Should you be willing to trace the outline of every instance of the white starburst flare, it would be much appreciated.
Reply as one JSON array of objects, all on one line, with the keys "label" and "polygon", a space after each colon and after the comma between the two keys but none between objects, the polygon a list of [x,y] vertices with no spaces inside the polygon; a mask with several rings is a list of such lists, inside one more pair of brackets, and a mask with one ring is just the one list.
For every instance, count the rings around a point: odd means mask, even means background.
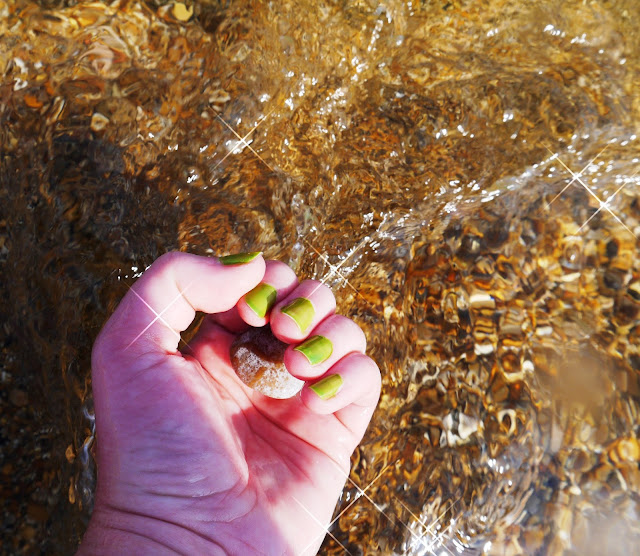
[{"label": "white starburst flare", "polygon": [[[180,334],[169,325],[162,317],[165,312],[170,309],[173,304],[181,298],[191,285],[190,282],[184,289],[180,291],[178,295],[159,313],[141,296],[133,288],[129,287],[129,288],[143,303],[155,316],[139,334],[126,346],[125,351],[131,347],[155,322],[159,321],[162,323],[181,340]],[[184,343],[189,347],[188,344]]]},{"label": "white starburst flare", "polygon": [[604,151],[608,148],[607,144],[596,156],[591,159],[577,175],[572,171],[569,168],[559,157],[559,155],[551,150],[550,148],[545,145],[545,147],[552,155],[549,160],[558,160],[572,175],[573,179],[545,206],[545,210],[547,210],[553,202],[559,198],[571,185],[577,181],[588,168],[592,165],[595,160],[601,156]]},{"label": "white starburst flare", "polygon": [[606,201],[602,201],[584,182],[581,177],[584,172],[604,151],[608,147],[606,146],[577,174],[554,153],[547,147],[548,150],[554,154],[555,158],[572,176],[572,180],[563,189],[545,208],[546,209],[573,183],[578,182],[598,203],[598,209],[580,228],[581,231],[589,221],[599,212],[604,209],[624,228],[637,239],[639,239],[637,235],[610,209],[609,203],[617,193],[632,179],[625,180],[625,183],[610,197]]},{"label": "white starburst flare", "polygon": [[[348,480],[353,483],[358,491],[358,495],[331,521],[327,527],[327,533],[329,528],[330,528],[347,512],[366,490],[368,490],[382,475],[388,468],[391,464],[387,464],[369,484],[364,490],[360,489],[347,475]],[[318,540],[320,536],[318,536],[312,540],[303,551],[304,552]],[[344,471],[334,462],[334,463],[340,470],[344,475]]]},{"label": "white starburst flare", "polygon": [[[578,231],[579,233],[603,208],[607,208],[610,213],[609,205],[620,191],[639,173],[640,171],[637,171],[631,176],[623,181],[623,184],[610,196],[603,203],[602,200],[599,207],[581,226]],[[635,233],[631,230],[624,224],[621,224],[633,235],[638,239]]]},{"label": "white starburst flare", "polygon": [[331,269],[327,275],[320,280],[320,283],[325,284],[333,274],[337,274],[343,282],[347,284],[358,296],[362,297],[359,292],[339,270],[353,254],[357,250],[361,247],[368,238],[363,239],[358,246],[349,253],[347,255],[344,260],[337,265],[333,265],[326,256],[319,251],[309,242],[304,238],[302,238],[303,242],[307,244]]},{"label": "white starburst flare", "polygon": [[274,168],[267,163],[253,148],[247,141],[247,139],[272,112],[272,111],[262,117],[254,127],[243,137],[242,137],[219,115],[215,115],[238,139],[238,144],[232,149],[214,166],[214,170],[224,162],[230,155],[234,153],[239,146],[247,147],[255,156],[273,172],[275,172]]},{"label": "white starburst flare", "polygon": [[324,284],[335,274],[356,293],[355,294],[366,302],[378,315],[384,314],[369,302],[351,282],[340,272],[340,268],[343,266],[368,244],[373,244],[378,236],[384,236],[389,228],[395,225],[403,224],[408,218],[412,211],[408,213],[388,221],[386,216],[378,229],[373,232],[371,236],[366,236],[356,245],[348,250],[344,259],[337,265],[332,264],[326,255],[322,253],[316,248],[305,238],[301,236],[301,240],[310,248],[329,266],[330,270],[325,276],[320,279],[320,283]]},{"label": "white starburst flare", "polygon": [[[401,504],[424,530],[420,536],[419,539],[421,546],[425,547],[431,554],[435,555],[434,546],[439,545],[438,548],[443,548],[452,555],[453,553],[443,544],[442,539],[455,522],[455,520],[452,520],[448,527],[440,533],[435,535],[431,543],[426,547],[423,539],[426,535],[432,533],[432,531],[442,519],[454,506],[462,498],[459,497],[443,510],[436,520],[430,525],[428,525],[417,516],[396,496],[396,500]],[[405,556],[409,548],[409,546],[404,553]]]},{"label": "white starburst flare", "polygon": [[[333,535],[329,529],[333,525],[333,520],[329,525],[325,526],[321,523],[313,513],[309,511],[307,507],[294,496],[292,496],[295,502],[299,504],[313,519],[323,530],[323,535],[327,534],[334,540],[339,544],[346,553],[351,555],[351,552]],[[302,554],[304,554],[309,547],[317,541],[320,537],[316,537],[314,540],[303,549]]]},{"label": "white starburst flare", "polygon": [[[387,514],[366,492],[370,487],[382,474],[391,464],[388,464],[368,486],[363,490],[339,467],[337,463],[333,462],[336,467],[345,475],[346,480],[354,486],[358,492],[356,499],[363,496],[388,520],[393,523],[394,519]],[[429,548],[421,537],[415,534],[409,525],[408,525],[397,516],[393,516],[410,534],[415,540],[421,544],[429,551]],[[446,550],[449,550],[445,547]]]}]

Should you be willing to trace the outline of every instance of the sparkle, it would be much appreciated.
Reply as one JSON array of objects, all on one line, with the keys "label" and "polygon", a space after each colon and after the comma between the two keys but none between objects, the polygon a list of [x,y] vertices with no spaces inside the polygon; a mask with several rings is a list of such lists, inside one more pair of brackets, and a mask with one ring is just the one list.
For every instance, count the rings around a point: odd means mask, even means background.
[{"label": "sparkle", "polygon": [[[330,527],[339,520],[342,515],[347,512],[360,497],[362,495],[379,479],[388,468],[392,464],[387,464],[369,484],[364,490],[361,490],[347,475],[347,479],[355,485],[357,490],[359,491],[357,496],[334,518],[326,528],[327,532]],[[315,537],[305,548],[302,552],[304,553],[307,549],[317,541],[319,537]],[[335,462],[334,463],[338,468],[339,466]],[[345,472],[340,468],[339,468],[341,472]]]},{"label": "sparkle", "polygon": [[[547,210],[553,202],[559,198],[575,181],[579,181],[581,176],[606,149],[607,149],[608,145],[607,145],[592,159],[591,159],[577,175],[561,160],[560,159],[557,154],[553,152],[550,148],[545,145],[545,147],[552,155],[551,160],[558,160],[572,175],[573,179],[545,206],[545,210]],[[581,184],[591,193],[592,193],[585,184]]]},{"label": "sparkle", "polygon": [[[304,238],[302,238],[303,242],[307,244],[332,270],[324,277],[319,281],[323,285],[333,274],[337,274],[343,282],[347,284],[355,293],[359,298],[363,299],[368,306],[379,315],[384,314],[363,296],[358,289],[353,286],[349,280],[341,273],[339,271],[340,267],[358,250],[368,241],[370,241],[370,238],[363,239],[345,258],[339,265],[332,265],[326,256],[320,252]],[[319,286],[311,292],[312,293],[317,290]]]},{"label": "sparkle", "polygon": [[[445,540],[452,540],[452,535],[447,539],[447,534],[455,524],[455,520],[453,518],[449,524],[447,528],[446,528],[440,533],[436,535],[436,539],[439,544],[439,548],[444,548],[448,553],[453,555],[453,552],[446,546],[444,544],[442,539],[445,538]],[[451,509],[460,498],[452,503],[449,509]],[[444,516],[447,510],[444,510],[438,520],[443,516]]]},{"label": "sparkle", "polygon": [[581,177],[584,172],[604,151],[607,147],[606,145],[580,172],[579,174],[575,174],[550,148],[546,147],[552,154],[555,159],[571,174],[573,179],[562,190],[545,208],[547,208],[571,185],[576,181],[593,197],[597,200],[599,207],[597,210],[580,228],[581,231],[587,223],[602,209],[606,209],[615,220],[637,239],[639,239],[633,231],[613,212],[609,206],[609,203],[622,188],[629,182],[631,178],[627,179],[623,184],[607,201],[603,201],[582,181]]},{"label": "sparkle", "polygon": [[[421,526],[424,530],[418,539],[421,545],[425,547],[430,553],[435,555],[433,548],[435,542],[433,542],[427,547],[423,539],[438,523],[454,506],[460,499],[460,497],[451,503],[448,507],[444,509],[440,515],[432,524],[428,526],[405,505],[400,498],[396,497],[396,499],[409,513]],[[453,519],[448,527],[441,533],[435,535],[435,541],[439,544],[438,548],[443,548],[451,554],[453,554],[442,542],[442,538],[446,535],[447,531],[451,528],[454,523]],[[406,554],[410,547],[403,553]]]},{"label": "sparkle", "polygon": [[[363,490],[352,480],[348,474],[345,474],[343,470],[334,462],[332,463],[344,474],[346,479],[357,489],[358,493],[356,500],[361,496],[363,496],[385,517],[391,522],[393,521],[391,517],[366,493],[368,489],[390,465],[389,463],[370,484]],[[417,541],[424,545],[422,537],[418,537],[412,529],[404,522],[395,516],[397,520],[405,527],[414,538]]]},{"label": "sparkle", "polygon": [[[270,111],[268,114],[264,115],[252,129],[243,137],[242,137],[219,115],[215,116],[238,138],[240,145],[246,147],[262,162],[274,173],[275,171],[251,146],[247,141],[247,139],[257,128],[271,113]],[[237,145],[227,153],[214,167],[214,169],[221,165],[228,157],[236,151]]]},{"label": "sparkle", "polygon": [[[601,201],[599,207],[581,226],[578,231],[579,232],[604,208],[606,208],[611,212],[609,209],[609,204],[616,196],[640,171],[639,169],[630,177],[624,180],[623,184],[604,202]],[[626,225],[622,224],[632,235],[638,239],[637,237]]]},{"label": "sparkle", "polygon": [[355,290],[347,280],[343,276],[339,271],[340,267],[344,265],[351,257],[369,242],[372,240],[367,236],[361,240],[359,244],[350,250],[344,260],[340,262],[337,266],[331,264],[328,260],[326,256],[319,253],[318,254],[325,260],[332,270],[321,280],[324,284],[333,274],[337,273],[343,279]]},{"label": "sparkle", "polygon": [[141,296],[131,287],[127,285],[132,292],[144,303],[155,316],[155,318],[126,346],[125,351],[128,349],[158,320],[164,324],[170,331],[177,335],[179,341],[181,340],[189,347],[182,339],[179,333],[170,326],[161,316],[177,301],[181,298],[191,285],[191,282],[187,287],[180,291],[176,297],[159,313]]},{"label": "sparkle", "polygon": [[[291,497],[314,519],[314,521],[324,529],[324,533],[329,534],[333,540],[335,540],[343,549],[347,553],[351,555],[351,553],[329,530],[333,522],[326,527],[324,527],[320,521],[307,509],[307,507],[294,496]],[[310,543],[302,552],[303,555],[311,545]],[[318,540],[318,537],[315,538],[312,544]]]},{"label": "sparkle", "polygon": [[345,264],[357,249],[358,249],[366,242],[367,238],[359,243],[356,249],[349,253],[341,263],[336,266],[331,264],[327,256],[318,251],[315,247],[304,238],[302,238],[303,242],[307,244],[322,260],[328,264],[331,270],[327,275],[320,280],[320,283],[325,284],[332,275],[336,274],[348,285],[353,289],[356,294],[362,297],[358,290],[353,286],[343,274],[339,272],[340,267]]},{"label": "sparkle", "polygon": [[364,247],[368,244],[373,243],[376,237],[386,232],[391,226],[403,223],[409,215],[405,214],[389,222],[383,222],[377,230],[370,236],[366,236],[355,246],[348,251],[346,256],[339,264],[335,265],[330,262],[327,256],[319,251],[305,238],[301,237],[302,241],[316,253],[330,268],[330,270],[327,275],[320,279],[320,283],[324,284],[335,274],[354,291],[356,295],[362,299],[377,313],[381,316],[382,312],[370,303],[348,279],[340,272],[340,268]]}]

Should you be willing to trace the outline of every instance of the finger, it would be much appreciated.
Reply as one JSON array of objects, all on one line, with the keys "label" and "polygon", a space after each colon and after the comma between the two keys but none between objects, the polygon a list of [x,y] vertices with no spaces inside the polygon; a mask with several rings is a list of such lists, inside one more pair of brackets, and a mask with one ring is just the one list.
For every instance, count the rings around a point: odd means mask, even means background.
[{"label": "finger", "polygon": [[306,380],[314,379],[323,375],[333,365],[349,353],[356,351],[364,353],[366,348],[366,338],[360,327],[353,321],[342,315],[334,314],[323,321],[312,331],[312,335],[299,345],[290,345],[285,352],[284,361],[286,367],[292,375],[299,379]]},{"label": "finger", "polygon": [[[377,403],[380,394],[381,380],[379,369],[374,361],[362,353],[354,352],[344,357],[333,366],[319,379],[305,385],[301,392],[301,398],[303,402],[314,414],[329,414],[343,411],[348,420],[343,424],[358,433],[358,427],[363,426],[362,434]],[[355,406],[353,410],[344,412],[351,405]]]},{"label": "finger", "polygon": [[262,327],[270,321],[270,312],[277,301],[285,298],[298,286],[298,280],[294,271],[284,263],[270,259],[266,264],[265,274],[260,284],[242,297],[237,306],[240,317],[248,324],[254,327]]},{"label": "finger", "polygon": [[334,313],[336,306],[335,298],[330,288],[318,281],[312,280],[305,280],[283,300],[275,306],[271,314],[271,327],[275,336],[287,343],[296,343],[306,338],[315,327],[319,323],[328,316]]},{"label": "finger", "polygon": [[241,333],[247,330],[249,326],[242,318],[239,313],[237,305],[231,309],[224,312],[208,315],[205,320],[216,323],[228,331],[237,334]]},{"label": "finger", "polygon": [[238,404],[244,407],[249,404],[250,396],[253,391],[241,382],[233,368],[230,359],[230,348],[237,335],[224,328],[211,318],[207,318],[202,324],[196,335],[182,353],[187,357],[193,357],[209,375],[213,380],[221,386],[223,391]]},{"label": "finger", "polygon": [[213,313],[229,310],[236,304],[240,297],[257,285],[264,275],[265,263],[259,254],[243,255],[238,259],[202,257],[186,253],[174,252],[163,255],[157,259],[127,293],[101,333],[96,345],[98,353],[103,353],[108,356],[116,352],[128,351],[134,354],[175,353],[180,337],[180,332],[186,330],[198,311]]},{"label": "finger", "polygon": [[196,359],[206,368],[226,368],[231,366],[229,354],[230,347],[236,336],[236,335],[223,327],[212,319],[207,317],[203,322],[195,336],[183,351],[184,355],[190,355]]}]

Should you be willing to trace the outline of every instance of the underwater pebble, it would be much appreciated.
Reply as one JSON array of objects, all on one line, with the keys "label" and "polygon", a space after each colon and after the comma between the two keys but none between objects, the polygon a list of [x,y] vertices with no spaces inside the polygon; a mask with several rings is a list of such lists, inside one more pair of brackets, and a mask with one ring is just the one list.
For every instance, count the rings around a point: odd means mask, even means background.
[{"label": "underwater pebble", "polygon": [[184,4],[179,2],[173,5],[172,13],[176,19],[182,22],[185,22],[189,20],[193,14],[193,7],[188,7]]},{"label": "underwater pebble", "polygon": [[91,122],[91,129],[94,131],[102,131],[106,127],[110,120],[105,116],[99,112],[95,112],[92,117]]}]

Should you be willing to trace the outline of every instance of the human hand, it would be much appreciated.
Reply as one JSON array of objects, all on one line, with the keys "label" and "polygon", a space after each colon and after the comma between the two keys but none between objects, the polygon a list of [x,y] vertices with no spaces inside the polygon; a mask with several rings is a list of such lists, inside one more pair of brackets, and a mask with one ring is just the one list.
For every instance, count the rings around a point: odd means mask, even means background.
[{"label": "human hand", "polygon": [[[381,381],[377,365],[364,354],[365,336],[353,321],[334,313],[336,302],[329,288],[316,281],[299,282],[291,269],[278,261],[265,262],[260,255],[243,264],[225,265],[218,259],[172,252],[159,258],[132,287],[98,336],[92,353],[92,375],[96,418],[98,479],[94,511],[78,554],[165,553],[214,554],[315,554],[320,546],[339,495],[349,472],[351,454],[362,438],[378,401]],[[298,396],[284,400],[270,399],[242,384],[231,367],[229,353],[232,341],[247,325],[263,326],[269,320],[275,336],[293,345],[319,333],[333,342],[330,358],[313,366],[301,352],[288,348],[285,361],[291,374],[307,382]],[[263,318],[252,309],[244,296],[260,283],[271,284],[277,291],[277,303]],[[191,324],[197,311],[208,313],[188,349],[178,352],[179,334]],[[282,309],[299,297],[310,299],[314,314],[293,313],[304,330]],[[343,382],[339,388],[315,387],[326,400],[309,387],[325,376],[339,374]]]}]

